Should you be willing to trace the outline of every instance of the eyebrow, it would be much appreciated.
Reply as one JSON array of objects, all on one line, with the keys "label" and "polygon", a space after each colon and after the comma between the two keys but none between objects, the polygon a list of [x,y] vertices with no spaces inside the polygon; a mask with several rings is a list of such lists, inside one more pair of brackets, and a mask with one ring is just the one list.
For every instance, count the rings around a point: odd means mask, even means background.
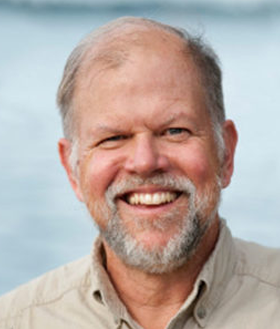
[{"label": "eyebrow", "polygon": [[174,121],[182,119],[186,119],[193,124],[194,124],[194,121],[192,117],[187,113],[183,110],[181,110],[176,113],[170,113],[170,114],[167,119],[160,125],[163,126],[167,126],[173,123]]},{"label": "eyebrow", "polygon": [[96,124],[98,125],[93,128],[95,129],[90,129],[89,134],[90,135],[93,137],[99,137],[99,134],[109,134],[107,133],[114,134],[121,134],[125,131],[123,129],[116,127],[112,127],[105,124]]},{"label": "eyebrow", "polygon": [[[194,124],[194,120],[183,110],[181,110],[176,113],[170,113],[170,115],[168,115],[167,119],[159,123],[156,119],[154,124],[157,125],[156,131],[158,129],[160,129],[170,125],[171,124],[175,121],[179,119],[186,119],[192,123],[193,124]],[[116,126],[115,127],[107,125],[106,123],[99,123],[93,128],[95,129],[91,129],[90,134],[93,135],[100,133],[105,133],[120,134],[124,132],[124,131],[125,130],[120,127]]]}]

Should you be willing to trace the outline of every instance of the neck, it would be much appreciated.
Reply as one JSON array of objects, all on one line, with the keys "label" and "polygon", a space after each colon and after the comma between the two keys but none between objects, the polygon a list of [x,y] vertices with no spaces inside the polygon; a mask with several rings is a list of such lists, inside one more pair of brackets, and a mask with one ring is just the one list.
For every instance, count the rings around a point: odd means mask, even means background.
[{"label": "neck", "polygon": [[105,242],[104,244],[107,260],[107,270],[111,280],[120,298],[127,308],[131,316],[144,328],[163,329],[169,321],[178,311],[184,302],[191,293],[195,282],[202,268],[212,251],[217,241],[219,229],[219,223],[217,219],[206,233],[198,247],[195,253],[187,263],[180,268],[170,273],[158,274],[152,274],[146,273],[138,269],[132,268],[123,263],[109,247]]}]

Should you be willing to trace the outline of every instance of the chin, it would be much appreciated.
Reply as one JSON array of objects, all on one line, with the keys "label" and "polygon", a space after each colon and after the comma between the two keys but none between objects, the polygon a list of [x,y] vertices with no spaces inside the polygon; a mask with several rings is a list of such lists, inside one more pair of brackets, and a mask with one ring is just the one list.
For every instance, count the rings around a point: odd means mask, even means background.
[{"label": "chin", "polygon": [[147,251],[160,250],[164,249],[168,244],[176,235],[176,233],[172,233],[167,230],[166,232],[155,231],[151,232],[144,232],[133,237],[133,238],[137,243],[139,245],[146,249]]}]

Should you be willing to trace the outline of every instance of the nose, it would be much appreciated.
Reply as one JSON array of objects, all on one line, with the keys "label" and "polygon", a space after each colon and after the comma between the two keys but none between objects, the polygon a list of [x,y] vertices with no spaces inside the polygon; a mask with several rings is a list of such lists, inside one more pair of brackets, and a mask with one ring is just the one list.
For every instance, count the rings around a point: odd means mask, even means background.
[{"label": "nose", "polygon": [[133,147],[130,153],[127,158],[125,165],[125,169],[131,173],[134,173],[143,176],[148,176],[156,172],[162,172],[167,170],[169,163],[167,156],[163,155],[163,150],[160,149],[155,140],[156,137],[143,135],[136,138],[133,143]]}]

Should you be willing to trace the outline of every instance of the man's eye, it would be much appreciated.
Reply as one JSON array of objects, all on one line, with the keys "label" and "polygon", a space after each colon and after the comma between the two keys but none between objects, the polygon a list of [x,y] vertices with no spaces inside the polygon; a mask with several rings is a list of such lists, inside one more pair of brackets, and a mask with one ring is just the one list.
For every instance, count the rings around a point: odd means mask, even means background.
[{"label": "man's eye", "polygon": [[185,130],[187,129],[179,128],[169,128],[167,131],[168,134],[173,135],[180,134],[187,131]]},{"label": "man's eye", "polygon": [[178,142],[183,141],[189,138],[190,134],[190,131],[186,128],[176,127],[172,127],[167,129],[163,132],[163,136],[169,140],[171,141]]},{"label": "man's eye", "polygon": [[165,131],[165,135],[170,136],[181,135],[185,135],[190,133],[191,132],[187,129],[185,128],[175,127],[171,127],[173,128],[169,128]]},{"label": "man's eye", "polygon": [[126,136],[122,135],[115,135],[117,136],[112,136],[105,139],[103,142],[110,141],[117,141],[121,140],[126,139]]},{"label": "man's eye", "polygon": [[123,135],[113,135],[115,136],[111,136],[104,139],[99,142],[98,145],[103,145],[105,146],[114,145],[115,142],[121,141],[127,139],[127,136]]}]

